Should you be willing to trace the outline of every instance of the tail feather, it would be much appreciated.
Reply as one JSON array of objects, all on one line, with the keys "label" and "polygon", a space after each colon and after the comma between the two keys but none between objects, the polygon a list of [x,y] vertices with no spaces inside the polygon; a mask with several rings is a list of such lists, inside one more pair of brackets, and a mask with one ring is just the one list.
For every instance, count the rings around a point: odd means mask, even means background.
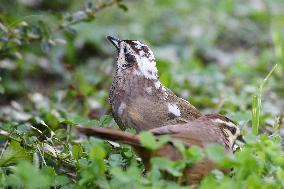
[{"label": "tail feather", "polygon": [[137,135],[126,132],[108,128],[92,128],[80,127],[75,128],[80,132],[85,134],[88,136],[96,136],[102,139],[104,139],[116,142],[133,146],[141,147],[141,145],[139,139]]}]

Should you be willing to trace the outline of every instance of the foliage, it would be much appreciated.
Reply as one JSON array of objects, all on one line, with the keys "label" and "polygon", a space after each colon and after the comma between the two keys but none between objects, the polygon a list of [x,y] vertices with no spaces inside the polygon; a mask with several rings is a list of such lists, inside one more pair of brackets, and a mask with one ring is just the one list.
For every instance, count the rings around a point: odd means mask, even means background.
[{"label": "foliage", "polygon": [[[0,5],[0,170],[0,188],[156,188],[189,188],[184,186],[181,177],[184,169],[207,156],[222,167],[232,168],[230,174],[224,175],[220,170],[215,170],[201,182],[200,188],[284,188],[284,162],[282,149],[284,93],[283,76],[284,54],[283,13],[284,5],[282,0],[266,1],[220,0],[179,1],[169,0],[159,0],[129,1],[115,0],[91,1],[87,3],[82,0],[38,1],[13,1],[3,0]],[[227,116],[238,122],[247,143],[236,154],[229,156],[224,154],[223,148],[217,145],[211,145],[203,150],[195,146],[186,149],[178,140],[173,143],[184,156],[184,160],[174,162],[159,157],[151,158],[152,168],[146,174],[142,163],[129,146],[91,138],[87,139],[74,131],[73,127],[79,125],[99,127],[118,127],[110,115],[110,109],[107,99],[112,76],[114,49],[105,42],[105,36],[111,34],[124,38],[138,39],[146,42],[155,53],[161,81],[179,95],[188,100],[204,113],[217,112]],[[168,141],[168,136],[157,142],[148,132],[140,134],[141,143],[150,150],[156,149]],[[162,176],[166,170],[175,180],[171,181]],[[252,109],[256,114],[251,114]]]}]

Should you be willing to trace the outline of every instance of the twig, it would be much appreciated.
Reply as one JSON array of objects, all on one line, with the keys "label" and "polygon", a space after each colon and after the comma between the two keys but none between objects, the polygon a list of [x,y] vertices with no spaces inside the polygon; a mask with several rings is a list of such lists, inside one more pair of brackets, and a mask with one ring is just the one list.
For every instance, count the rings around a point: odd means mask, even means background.
[{"label": "twig", "polygon": [[[124,0],[111,0],[109,1],[105,1],[94,8],[89,12],[86,15],[86,16],[80,19],[71,21],[67,23],[62,23],[53,30],[50,32],[50,36],[51,36],[56,32],[63,30],[68,27],[76,24],[80,22],[88,21],[89,18],[93,16],[94,17],[96,13],[97,13],[105,8],[121,2]],[[9,55],[9,52],[14,48],[18,48],[16,47],[20,46],[15,44],[8,47],[3,46],[1,50],[0,48],[0,58],[1,56],[3,57]],[[14,25],[19,22],[24,21],[28,18],[30,17],[39,16],[43,16],[41,15],[29,15],[25,17],[23,18],[25,19],[18,20],[7,26],[10,27]],[[37,39],[41,40],[41,36]],[[1,35],[4,32],[0,32]],[[30,39],[31,42],[34,39]],[[22,46],[25,45],[27,44],[22,44]],[[8,42],[5,44],[6,45]],[[0,59],[1,61],[1,57]],[[36,42],[36,39],[35,40]]]},{"label": "twig", "polygon": [[87,13],[85,17],[79,18],[81,19],[71,21],[65,24],[64,23],[60,25],[59,26],[59,27],[55,29],[52,33],[58,31],[62,30],[63,29],[76,24],[83,21],[86,21],[91,17],[95,18],[94,17],[96,13],[97,15],[97,13],[105,8],[109,7],[122,1],[124,0],[111,0],[109,1],[105,1],[94,8],[90,10],[91,11]]},{"label": "twig", "polygon": [[[63,159],[59,157],[54,155],[48,151],[43,149],[44,155],[45,155],[50,159],[54,160],[54,159],[63,164],[64,164],[65,167],[67,167],[72,170],[76,170],[76,166],[70,161],[65,159]],[[16,138],[12,136],[7,132],[3,130],[0,130],[0,136],[2,136],[10,140],[16,141],[17,142],[23,145],[28,148],[36,150],[38,149],[32,145],[24,143],[21,139]]]},{"label": "twig", "polygon": [[102,3],[94,9],[94,12],[98,12],[103,9],[105,8],[113,5],[121,2],[123,0],[110,0],[112,1]]}]

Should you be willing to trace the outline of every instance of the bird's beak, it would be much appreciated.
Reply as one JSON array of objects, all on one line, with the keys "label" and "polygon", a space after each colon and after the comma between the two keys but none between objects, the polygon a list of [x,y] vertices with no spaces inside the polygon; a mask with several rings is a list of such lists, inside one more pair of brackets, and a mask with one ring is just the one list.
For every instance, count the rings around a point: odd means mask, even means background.
[{"label": "bird's beak", "polygon": [[111,36],[107,36],[107,39],[115,46],[118,51],[119,49],[119,47],[121,40],[120,40],[116,38]]}]

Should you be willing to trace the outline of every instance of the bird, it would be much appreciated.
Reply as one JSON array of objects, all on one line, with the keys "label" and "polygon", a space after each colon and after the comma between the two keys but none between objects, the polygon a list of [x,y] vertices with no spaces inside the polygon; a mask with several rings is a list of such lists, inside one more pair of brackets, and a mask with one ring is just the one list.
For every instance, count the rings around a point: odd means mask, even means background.
[{"label": "bird", "polygon": [[110,90],[109,95],[109,102],[111,105],[113,118],[121,129],[132,128],[136,130],[136,132],[146,131],[155,128],[171,124],[179,124],[194,120],[202,116],[202,113],[187,101],[177,96],[169,89],[163,85],[159,79],[158,72],[154,55],[150,48],[143,43],[137,40],[120,40],[114,37],[107,36],[107,39],[114,45],[118,52],[116,63],[116,68]]},{"label": "bird", "polygon": [[[219,144],[223,146],[227,154],[232,154],[235,150],[235,146],[238,145],[237,141],[245,142],[240,130],[235,123],[226,117],[218,114],[207,114],[209,115],[204,115],[197,119],[186,123],[181,124],[169,125],[149,130],[158,141],[161,136],[168,135],[171,140],[158,149],[153,151],[146,149],[140,142],[139,135],[111,128],[95,128],[77,127],[78,131],[87,135],[88,136],[96,136],[102,139],[108,140],[132,146],[137,153],[137,155],[141,158],[146,170],[149,170],[151,166],[150,161],[152,157],[163,157],[173,161],[182,160],[183,158],[181,153],[173,144],[172,140],[180,140],[186,148],[195,145],[204,148],[210,144]],[[198,184],[204,176],[208,175],[213,169],[219,168],[219,166],[207,158],[206,158],[201,161],[194,164],[190,167],[187,167],[183,173],[183,181],[190,185]],[[230,169],[221,169],[224,173],[228,173]]]}]

